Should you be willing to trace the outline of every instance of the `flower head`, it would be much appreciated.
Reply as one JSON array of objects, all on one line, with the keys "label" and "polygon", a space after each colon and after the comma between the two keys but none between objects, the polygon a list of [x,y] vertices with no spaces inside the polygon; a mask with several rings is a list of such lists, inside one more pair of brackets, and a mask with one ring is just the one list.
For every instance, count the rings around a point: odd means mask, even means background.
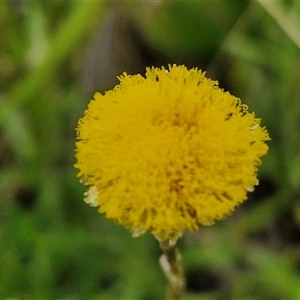
[{"label": "flower head", "polygon": [[83,182],[90,187],[86,194],[86,202],[94,206],[99,206],[99,212],[136,232],[149,230],[162,241],[179,235],[186,230],[197,230],[200,225],[211,225],[216,220],[224,218],[246,199],[247,191],[252,191],[257,183],[257,169],[261,162],[260,158],[267,153],[268,148],[265,142],[269,137],[265,128],[260,126],[260,119],[256,118],[240,100],[219,88],[217,82],[209,79],[199,70],[173,65],[168,69],[148,68],[145,77],[138,75],[130,76],[125,73],[119,77],[120,84],[103,95],[97,92],[78,124],[77,131],[76,154],[77,161],[75,165]]}]

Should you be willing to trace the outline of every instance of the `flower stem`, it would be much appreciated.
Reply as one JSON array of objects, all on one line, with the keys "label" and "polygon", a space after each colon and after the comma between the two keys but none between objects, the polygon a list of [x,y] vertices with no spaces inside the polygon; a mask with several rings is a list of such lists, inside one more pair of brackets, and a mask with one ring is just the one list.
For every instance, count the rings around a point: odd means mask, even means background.
[{"label": "flower stem", "polygon": [[183,268],[180,261],[181,259],[180,255],[176,246],[176,244],[170,244],[169,240],[164,242],[160,242],[160,246],[164,254],[160,258],[160,263],[163,270],[167,278],[169,283],[168,298],[170,300],[182,300],[184,295],[185,287],[185,280],[184,275]]}]

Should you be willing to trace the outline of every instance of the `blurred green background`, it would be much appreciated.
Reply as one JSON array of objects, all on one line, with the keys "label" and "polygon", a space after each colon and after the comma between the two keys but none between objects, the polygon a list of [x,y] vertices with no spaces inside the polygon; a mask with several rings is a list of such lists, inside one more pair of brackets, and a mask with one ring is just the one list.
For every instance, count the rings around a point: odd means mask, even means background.
[{"label": "blurred green background", "polygon": [[186,233],[179,243],[187,278],[187,299],[300,299],[300,80],[300,1],[136,1],[0,1],[0,243],[0,299],[110,299],[141,300],[164,299],[166,282],[158,263],[160,252],[157,241],[149,234],[136,239],[131,237],[128,231],[106,219],[82,201],[85,187],[80,184],[73,167],[74,157],[75,127],[94,92],[110,89],[117,83],[116,76],[123,72],[144,74],[146,66],[158,66],[176,63],[207,70],[209,76],[219,81],[221,87],[242,99],[269,130],[272,139],[269,153],[264,159],[259,172],[260,184],[245,203],[229,218],[211,227],[203,227],[197,233]]}]

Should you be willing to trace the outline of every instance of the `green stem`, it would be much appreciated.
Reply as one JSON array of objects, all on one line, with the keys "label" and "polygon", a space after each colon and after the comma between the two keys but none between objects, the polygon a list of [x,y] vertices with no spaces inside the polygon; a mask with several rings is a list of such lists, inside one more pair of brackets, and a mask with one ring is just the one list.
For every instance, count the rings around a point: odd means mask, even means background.
[{"label": "green stem", "polygon": [[161,256],[160,261],[161,266],[168,280],[169,284],[168,299],[171,300],[182,300],[184,295],[185,287],[185,280],[184,275],[183,268],[181,264],[181,258],[176,246],[176,244],[171,246],[169,240],[164,242],[160,242],[160,246],[164,254]]}]

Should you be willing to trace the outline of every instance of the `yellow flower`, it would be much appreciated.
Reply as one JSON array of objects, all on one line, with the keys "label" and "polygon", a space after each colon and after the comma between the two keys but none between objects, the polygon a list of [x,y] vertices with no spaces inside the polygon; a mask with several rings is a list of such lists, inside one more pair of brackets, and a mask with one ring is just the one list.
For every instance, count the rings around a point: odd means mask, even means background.
[{"label": "yellow flower", "polygon": [[268,148],[265,141],[270,139],[265,128],[260,126],[260,119],[256,118],[240,100],[219,88],[217,82],[209,79],[199,70],[173,65],[168,69],[148,68],[145,78],[140,75],[129,76],[125,73],[119,77],[120,84],[103,95],[96,93],[78,124],[77,131],[76,154],[77,162],[74,166],[80,170],[78,175],[89,188],[85,195],[85,201],[94,206],[99,206],[99,212],[136,233],[149,230],[162,241],[176,237],[186,230],[197,230],[200,225],[211,225],[216,220],[224,218],[246,199],[247,191],[252,191],[257,183],[257,169],[261,162],[260,158],[267,153]]}]

